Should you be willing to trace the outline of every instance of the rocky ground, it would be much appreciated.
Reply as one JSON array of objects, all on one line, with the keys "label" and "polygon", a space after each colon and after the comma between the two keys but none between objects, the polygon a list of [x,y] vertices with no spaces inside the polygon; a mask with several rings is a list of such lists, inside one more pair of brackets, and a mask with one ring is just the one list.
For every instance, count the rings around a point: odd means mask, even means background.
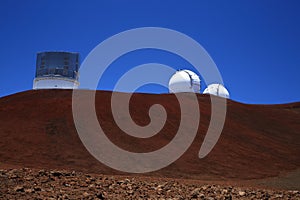
[{"label": "rocky ground", "polygon": [[87,174],[73,171],[41,170],[24,168],[22,169],[12,169],[0,170],[0,199],[120,199],[210,199],[296,199],[300,199],[300,191],[294,191],[246,188],[224,185],[203,184],[199,182],[186,180],[140,177],[109,176],[107,175]]}]

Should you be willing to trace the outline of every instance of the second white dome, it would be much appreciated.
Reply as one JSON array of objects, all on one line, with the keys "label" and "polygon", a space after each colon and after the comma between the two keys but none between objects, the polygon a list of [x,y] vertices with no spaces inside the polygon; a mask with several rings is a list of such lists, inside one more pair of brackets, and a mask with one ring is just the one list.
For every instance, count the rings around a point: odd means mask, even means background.
[{"label": "second white dome", "polygon": [[219,96],[225,98],[229,98],[229,93],[227,89],[221,84],[210,84],[203,92],[203,94],[211,94],[217,96]]}]

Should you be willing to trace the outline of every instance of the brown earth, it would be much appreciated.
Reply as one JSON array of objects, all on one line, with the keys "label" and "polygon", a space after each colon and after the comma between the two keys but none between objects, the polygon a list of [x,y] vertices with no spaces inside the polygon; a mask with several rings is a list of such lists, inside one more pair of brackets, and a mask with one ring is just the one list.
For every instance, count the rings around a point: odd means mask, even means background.
[{"label": "brown earth", "polygon": [[[249,105],[227,100],[227,116],[222,134],[217,144],[207,157],[199,160],[198,153],[204,137],[206,133],[210,118],[210,96],[198,94],[198,99],[200,107],[201,117],[197,136],[187,151],[174,163],[158,171],[142,175],[158,178],[177,178],[226,183],[270,186],[285,189],[300,189],[299,179],[300,159],[300,103],[295,103],[280,105]],[[0,98],[0,169],[29,167],[35,169],[57,169],[74,170],[85,173],[91,173],[111,175],[130,175],[112,169],[99,162],[86,150],[78,136],[74,125],[72,113],[72,90],[38,90],[34,91],[28,91]],[[97,91],[96,100],[97,116],[104,131],[111,141],[124,149],[135,152],[149,152],[164,146],[175,136],[180,120],[180,111],[178,102],[173,94],[134,94],[130,101],[131,116],[138,125],[147,125],[150,121],[148,114],[149,107],[154,104],[162,104],[168,113],[168,119],[163,129],[155,136],[145,139],[135,138],[124,133],[115,123],[111,114],[110,105],[111,92],[105,91]],[[120,101],[127,94],[120,93]],[[141,175],[130,174],[137,177]],[[189,97],[185,97],[187,101]]]}]

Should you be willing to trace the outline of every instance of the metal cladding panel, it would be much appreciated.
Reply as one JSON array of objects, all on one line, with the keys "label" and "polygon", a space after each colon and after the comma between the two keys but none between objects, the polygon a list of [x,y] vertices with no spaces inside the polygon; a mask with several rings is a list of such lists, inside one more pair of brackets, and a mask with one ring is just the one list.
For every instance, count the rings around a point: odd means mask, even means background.
[{"label": "metal cladding panel", "polygon": [[36,73],[35,78],[42,77],[49,77],[58,76],[77,80],[78,78],[79,62],[79,53],[63,52],[42,52],[37,54],[36,67]]}]

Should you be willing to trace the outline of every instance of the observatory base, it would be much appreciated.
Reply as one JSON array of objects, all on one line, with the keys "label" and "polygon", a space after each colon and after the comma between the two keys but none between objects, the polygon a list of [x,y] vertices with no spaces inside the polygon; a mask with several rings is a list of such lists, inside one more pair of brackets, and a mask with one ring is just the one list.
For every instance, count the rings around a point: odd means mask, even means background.
[{"label": "observatory base", "polygon": [[55,77],[48,77],[46,78],[36,78],[34,81],[33,85],[33,89],[77,89],[79,85],[79,82],[72,79],[63,78]]}]

